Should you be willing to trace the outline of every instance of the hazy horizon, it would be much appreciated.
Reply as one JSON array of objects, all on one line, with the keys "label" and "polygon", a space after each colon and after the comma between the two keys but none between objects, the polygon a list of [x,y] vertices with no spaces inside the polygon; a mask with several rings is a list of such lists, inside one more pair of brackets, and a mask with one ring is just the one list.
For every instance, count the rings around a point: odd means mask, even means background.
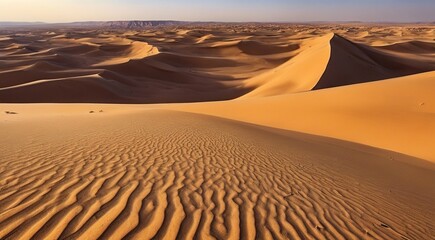
[{"label": "hazy horizon", "polygon": [[100,21],[141,20],[146,21],[157,20],[235,22],[295,22],[342,21],[381,22],[429,22],[434,21],[435,2],[430,0],[407,1],[403,0],[381,0],[377,1],[371,0],[362,2],[353,0],[348,1],[340,0],[314,0],[296,1],[272,0],[268,1],[262,0],[247,1],[243,0],[233,1],[225,0],[217,2],[202,2],[198,0],[187,0],[183,1],[169,0],[162,1],[114,0],[95,0],[91,1],[79,0],[42,0],[38,1],[20,0],[1,0],[0,5],[0,22],[35,22],[58,23],[89,21]]},{"label": "hazy horizon", "polygon": [[157,22],[161,21],[162,22],[166,21],[170,22],[203,23],[276,23],[278,24],[283,23],[283,24],[290,23],[288,24],[295,23],[340,23],[388,23],[394,24],[407,23],[431,23],[435,22],[435,21],[374,21],[365,21],[343,20],[339,20],[335,21],[331,20],[307,21],[224,21],[214,20],[216,21],[210,20],[211,21],[203,20],[189,20],[167,19],[124,19],[102,20],[87,20],[83,20],[58,22],[33,21],[9,21],[5,20],[5,21],[0,20],[0,23],[21,24],[69,24],[73,23],[102,22],[128,22],[132,21],[147,22]]}]

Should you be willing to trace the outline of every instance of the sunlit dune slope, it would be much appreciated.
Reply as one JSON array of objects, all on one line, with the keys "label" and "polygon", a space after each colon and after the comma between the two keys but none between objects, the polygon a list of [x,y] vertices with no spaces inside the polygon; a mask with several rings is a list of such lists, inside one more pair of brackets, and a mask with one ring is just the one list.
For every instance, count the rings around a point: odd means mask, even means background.
[{"label": "sunlit dune slope", "polygon": [[252,97],[277,95],[281,94],[308,91],[312,89],[317,83],[321,77],[328,63],[331,47],[329,43],[333,34],[328,34],[328,35],[310,40],[305,41],[301,48],[301,52],[296,56],[283,64],[258,76],[256,76],[246,81],[245,86],[249,88],[255,89],[242,97]]},{"label": "sunlit dune slope", "polygon": [[435,72],[428,72],[409,76],[357,85],[353,85],[295,94],[290,94],[272,97],[263,97],[248,99],[209,103],[165,106],[169,108],[213,115],[272,127],[292,130],[337,138],[374,146],[407,154],[435,162],[435,147],[432,134],[435,130],[435,96],[432,91],[435,87]]},{"label": "sunlit dune slope", "polygon": [[405,163],[418,160],[395,153],[335,140],[270,129],[202,115],[156,110],[145,110],[132,106],[129,110],[102,107],[103,112],[87,113],[97,105],[73,105],[78,111],[71,115],[52,115],[61,105],[46,106],[44,115],[36,105],[15,115],[1,115],[0,124],[2,129],[0,141],[0,239],[173,239],[178,238],[259,239],[334,239],[367,238],[395,239],[400,238],[423,239],[434,234],[432,219],[435,192],[432,187],[433,170]]}]

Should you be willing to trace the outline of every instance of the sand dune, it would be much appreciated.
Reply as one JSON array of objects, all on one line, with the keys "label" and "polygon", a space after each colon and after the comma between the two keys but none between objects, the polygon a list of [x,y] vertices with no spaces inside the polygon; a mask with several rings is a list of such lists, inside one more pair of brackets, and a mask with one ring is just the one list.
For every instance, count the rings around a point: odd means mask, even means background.
[{"label": "sand dune", "polygon": [[96,28],[89,25],[62,29],[0,30],[0,239],[432,239],[435,234],[434,215],[435,143],[435,94],[434,27],[429,25],[325,24],[199,24],[142,29],[144,22],[118,22]]},{"label": "sand dune", "polygon": [[295,94],[290,94],[272,97],[256,98],[221,102],[181,105],[172,105],[162,106],[172,109],[206,114],[273,127],[338,138],[399,152],[428,160],[434,162],[435,158],[433,135],[431,134],[435,131],[434,106],[435,99],[433,94],[435,71],[419,74],[399,78],[357,85],[353,85]]},{"label": "sand dune", "polygon": [[[59,116],[40,119],[25,117],[23,112],[8,120],[1,139],[1,159],[10,161],[1,161],[2,190],[0,196],[0,238],[72,239],[121,238],[129,239],[218,238],[222,239],[257,238],[313,238],[320,239],[377,238],[394,239],[403,237],[421,239],[434,234],[429,210],[432,206],[434,193],[430,185],[434,175],[433,171],[392,160],[413,161],[413,159],[402,155],[333,140],[274,130],[199,115],[161,111],[135,110],[124,113],[109,112],[93,114],[86,113],[65,117]],[[407,217],[412,210],[413,218]],[[83,111],[90,107],[82,106]]]},{"label": "sand dune", "polygon": [[392,54],[387,54],[367,46],[353,43],[335,34],[331,40],[331,47],[330,58],[326,69],[319,81],[313,89],[320,89],[373,81],[391,78],[418,73],[430,71],[435,69],[435,59],[429,62],[425,61],[419,61],[415,58],[409,58],[399,57]]},{"label": "sand dune", "polygon": [[389,45],[378,47],[380,48],[389,50],[397,52],[412,53],[418,53],[428,55],[433,55],[435,52],[435,45],[433,42],[415,41],[407,41],[405,42],[397,43]]},{"label": "sand dune", "polygon": [[[164,44],[157,42],[158,47],[144,41],[142,37],[135,35],[127,37],[103,36],[97,31],[90,32],[49,35],[11,36],[0,43],[6,49],[14,45],[14,49],[0,56],[0,61],[8,62],[0,70],[1,102],[103,102],[131,103],[174,102],[185,102],[230,99],[242,95],[249,90],[239,87],[240,81],[279,64],[290,56],[286,47],[265,45],[261,52],[254,52],[256,42],[239,43],[244,50],[240,50],[238,45],[223,48],[206,43],[187,48],[196,37],[187,33],[180,39],[176,38],[180,45],[185,42],[186,47],[180,46],[181,51],[169,51]],[[88,94],[84,97],[73,93],[87,92],[91,85],[97,94]],[[57,91],[53,91],[54,82],[58,83],[61,78],[63,80],[61,86],[56,85]],[[89,75],[99,75],[90,81]],[[100,94],[108,91],[110,88],[111,94]],[[36,50],[29,53],[29,47]],[[228,54],[230,50],[234,54]]]},{"label": "sand dune", "polygon": [[309,41],[303,46],[299,54],[287,62],[263,74],[248,80],[245,82],[247,88],[253,88],[254,90],[241,97],[257,97],[268,96],[308,91],[314,88],[319,80],[322,76],[328,63],[331,45],[328,43],[335,34],[328,34],[328,35]]},{"label": "sand dune", "polygon": [[[0,56],[0,61],[7,63],[0,68],[0,102],[57,102],[136,103],[196,102],[201,101],[226,100],[241,97],[253,97],[285,94],[373,81],[435,70],[435,62],[430,55],[423,55],[422,50],[431,55],[431,43],[418,40],[409,41],[407,47],[405,42],[374,48],[364,43],[355,43],[345,39],[346,35],[354,39],[361,39],[360,29],[349,33],[342,30],[337,30],[343,37],[333,33],[328,29],[307,27],[295,34],[293,27],[284,28],[278,33],[269,31],[268,27],[264,31],[246,29],[238,26],[226,31],[219,29],[164,29],[160,31],[148,31],[114,32],[110,34],[97,30],[85,30],[72,32],[66,29],[55,32],[33,32],[5,35],[0,42],[3,52]],[[77,94],[69,94],[69,89],[73,92],[79,93],[93,87],[98,94],[83,97]],[[57,92],[53,92],[53,82],[57,82],[62,79],[62,87],[56,86]],[[97,74],[96,78],[87,77]]]},{"label": "sand dune", "polygon": [[[418,73],[430,71],[435,69],[435,60],[431,59],[422,59],[399,56],[390,53],[386,53],[365,45],[354,43],[336,34],[328,34],[328,35],[306,42],[301,53],[284,64],[261,75],[248,80],[246,85],[250,87],[256,86],[254,90],[242,97],[268,96],[308,91],[312,90],[335,87],[386,79]],[[397,48],[397,46],[391,45],[389,50]],[[422,44],[419,46],[424,46],[430,48],[431,45]]]}]

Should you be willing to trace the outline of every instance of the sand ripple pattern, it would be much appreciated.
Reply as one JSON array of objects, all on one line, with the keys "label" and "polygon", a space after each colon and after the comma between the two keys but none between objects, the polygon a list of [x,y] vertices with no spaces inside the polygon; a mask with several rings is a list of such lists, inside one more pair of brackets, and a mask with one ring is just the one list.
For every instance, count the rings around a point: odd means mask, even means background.
[{"label": "sand ripple pattern", "polygon": [[[0,143],[0,239],[430,239],[434,234],[430,211],[426,215],[415,210],[413,216],[406,215],[412,207],[392,198],[378,186],[339,172],[326,164],[313,164],[333,160],[315,150],[308,152],[299,150],[301,145],[310,144],[253,127],[229,121],[191,114],[156,111],[150,111],[141,115],[106,118],[94,115],[89,117],[89,122],[64,121],[35,127],[34,132],[26,136],[5,136]],[[50,134],[59,131],[62,135]]]}]

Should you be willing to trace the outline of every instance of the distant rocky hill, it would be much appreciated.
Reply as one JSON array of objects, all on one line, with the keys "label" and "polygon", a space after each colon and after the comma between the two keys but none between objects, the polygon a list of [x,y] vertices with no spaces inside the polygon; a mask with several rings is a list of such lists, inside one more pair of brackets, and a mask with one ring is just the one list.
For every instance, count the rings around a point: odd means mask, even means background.
[{"label": "distant rocky hill", "polygon": [[[140,29],[163,26],[173,26],[192,25],[215,24],[224,23],[222,22],[207,22],[203,21],[197,22],[166,20],[123,20],[121,21],[85,21],[81,22],[59,23],[30,22],[16,22],[0,21],[0,28],[7,29],[19,27],[22,28],[31,28],[52,27],[59,28],[57,27],[86,28],[100,28],[123,29]],[[316,24],[363,24],[363,22],[307,22],[293,23],[277,22],[273,24],[307,24],[311,25]],[[417,23],[411,23],[414,25],[434,25],[435,22],[419,22]],[[270,24],[272,23],[252,22],[240,22],[236,24]],[[402,25],[406,23],[396,23],[380,22],[376,24],[391,25]],[[230,22],[226,22],[227,24]]]},{"label": "distant rocky hill", "polygon": [[113,28],[134,29],[147,28],[151,27],[162,26],[179,25],[186,24],[189,22],[175,21],[97,21],[93,22],[77,22],[61,24],[66,26],[81,27],[102,27]]},{"label": "distant rocky hill", "polygon": [[125,29],[140,29],[161,26],[167,26],[182,25],[189,24],[189,22],[177,21],[90,21],[82,22],[60,23],[55,23],[33,22],[0,22],[0,28],[26,27],[32,27],[30,28],[39,27],[61,27],[94,28],[102,28]]},{"label": "distant rocky hill", "polygon": [[12,22],[4,21],[0,21],[0,27],[7,27],[12,26],[10,27],[17,26],[31,26],[45,24],[42,22]]}]

